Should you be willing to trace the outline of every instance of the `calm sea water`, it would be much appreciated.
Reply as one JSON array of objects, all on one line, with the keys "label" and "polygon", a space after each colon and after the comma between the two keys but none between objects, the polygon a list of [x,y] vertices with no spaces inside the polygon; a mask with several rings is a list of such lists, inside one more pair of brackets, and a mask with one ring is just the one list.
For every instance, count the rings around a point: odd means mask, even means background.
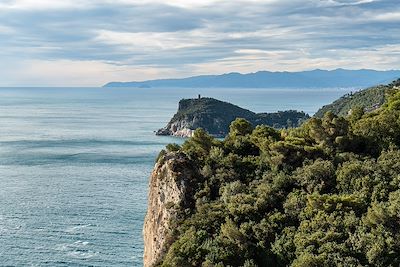
[{"label": "calm sea water", "polygon": [[192,89],[62,88],[0,88],[0,266],[142,266],[143,243],[142,238],[142,227],[146,209],[147,183],[156,155],[167,143],[183,141],[170,137],[158,137],[152,132],[165,125],[175,112],[179,99],[193,97],[200,94],[228,101],[257,112],[269,112],[288,109],[303,110],[312,114],[321,106],[350,91],[350,89],[288,90],[256,89]]}]

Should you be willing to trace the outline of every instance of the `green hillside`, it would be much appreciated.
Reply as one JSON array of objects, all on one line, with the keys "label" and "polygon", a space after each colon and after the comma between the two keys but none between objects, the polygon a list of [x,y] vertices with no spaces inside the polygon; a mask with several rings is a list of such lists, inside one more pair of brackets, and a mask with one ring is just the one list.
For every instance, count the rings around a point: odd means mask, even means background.
[{"label": "green hillside", "polygon": [[395,87],[400,85],[400,79],[389,84],[387,85],[381,85],[362,90],[352,94],[348,94],[340,98],[332,103],[328,105],[324,106],[316,112],[315,116],[321,118],[325,112],[330,111],[337,115],[346,116],[353,107],[359,107],[369,111],[373,110],[379,107],[384,103],[386,94]]}]

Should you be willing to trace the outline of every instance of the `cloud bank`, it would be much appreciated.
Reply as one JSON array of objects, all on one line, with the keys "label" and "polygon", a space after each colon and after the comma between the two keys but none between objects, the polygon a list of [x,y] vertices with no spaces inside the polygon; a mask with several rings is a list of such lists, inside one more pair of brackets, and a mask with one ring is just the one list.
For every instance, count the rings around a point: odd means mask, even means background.
[{"label": "cloud bank", "polygon": [[227,72],[251,72],[260,70],[297,71],[317,68],[328,69],[341,68],[400,69],[400,7],[397,0],[240,0],[234,1],[200,0],[196,1],[178,0],[163,1],[159,0],[3,0],[0,4],[0,86],[97,86],[110,81],[124,81],[187,76],[203,74],[217,74]]}]

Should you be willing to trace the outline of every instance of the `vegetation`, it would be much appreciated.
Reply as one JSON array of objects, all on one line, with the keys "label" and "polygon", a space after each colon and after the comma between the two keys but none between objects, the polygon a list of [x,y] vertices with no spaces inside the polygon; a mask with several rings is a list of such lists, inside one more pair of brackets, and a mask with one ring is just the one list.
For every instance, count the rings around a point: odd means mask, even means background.
[{"label": "vegetation", "polygon": [[335,101],[331,104],[325,106],[318,110],[315,116],[321,118],[326,112],[330,111],[336,115],[342,116],[346,116],[349,112],[349,111],[355,107],[359,107],[367,111],[371,111],[381,106],[385,101],[385,97],[393,87],[400,87],[400,79],[388,85],[381,85],[373,87],[354,93],[347,94]]},{"label": "vegetation", "polygon": [[340,117],[328,111],[322,118],[312,118],[297,128],[277,130],[264,125],[255,126],[243,119],[237,119],[231,124],[229,135],[223,140],[214,139],[201,129],[196,130],[195,135],[181,146],[168,146],[170,150],[184,152],[198,168],[202,176],[196,188],[194,209],[181,211],[173,237],[174,241],[161,266],[391,266],[400,266],[400,172],[400,92],[391,89],[384,106],[365,115],[362,109],[355,110],[350,117]]}]

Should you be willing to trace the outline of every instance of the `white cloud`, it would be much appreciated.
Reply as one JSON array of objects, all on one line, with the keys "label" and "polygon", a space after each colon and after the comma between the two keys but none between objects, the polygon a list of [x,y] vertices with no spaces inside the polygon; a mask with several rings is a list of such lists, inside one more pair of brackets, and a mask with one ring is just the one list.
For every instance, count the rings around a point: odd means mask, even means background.
[{"label": "white cloud", "polygon": [[370,3],[377,2],[381,1],[379,0],[319,0],[319,4],[322,6],[353,6]]},{"label": "white cloud", "polygon": [[22,0],[11,0],[11,1],[0,3],[0,9],[25,9],[29,10],[46,9],[60,9],[65,8],[78,7],[82,4],[84,4],[84,1],[76,0]]},{"label": "white cloud", "polygon": [[1,25],[0,26],[0,34],[11,34],[15,32],[15,31],[12,27]]},{"label": "white cloud", "polygon": [[[6,2],[0,3],[0,8],[19,9],[52,9],[75,8],[85,8],[103,4],[121,5],[137,5],[160,4],[173,6],[190,9],[193,8],[206,7],[214,4],[218,4],[229,3],[231,0],[193,0],[189,1],[185,0],[120,0],[11,0]],[[246,2],[249,4],[261,2],[256,0],[248,0],[244,2]],[[274,2],[278,0],[269,0],[263,2]]]},{"label": "white cloud", "polygon": [[400,22],[400,11],[396,12],[390,12],[386,13],[378,14],[372,17],[373,19],[377,21],[390,22]]},{"label": "white cloud", "polygon": [[204,41],[191,39],[192,32],[140,32],[136,33],[126,32],[119,32],[104,30],[97,31],[97,35],[94,39],[95,42],[99,42],[107,44],[114,45],[122,46],[129,50],[133,51],[138,50],[142,51],[157,50],[163,50],[180,49],[198,46],[207,44]]},{"label": "white cloud", "polygon": [[208,6],[214,3],[221,2],[229,2],[229,0],[199,0],[190,0],[192,1],[184,0],[134,0],[116,0],[119,2],[125,4],[143,4],[141,5],[150,4],[163,4],[181,7],[184,8],[188,8],[203,7]]},{"label": "white cloud", "polygon": [[[251,49],[238,49],[240,50],[236,50],[235,53],[245,55],[250,55],[256,58],[267,56],[270,57],[274,57],[288,55],[293,53],[293,51],[285,50],[271,50]],[[302,53],[304,53],[303,50]]]}]

